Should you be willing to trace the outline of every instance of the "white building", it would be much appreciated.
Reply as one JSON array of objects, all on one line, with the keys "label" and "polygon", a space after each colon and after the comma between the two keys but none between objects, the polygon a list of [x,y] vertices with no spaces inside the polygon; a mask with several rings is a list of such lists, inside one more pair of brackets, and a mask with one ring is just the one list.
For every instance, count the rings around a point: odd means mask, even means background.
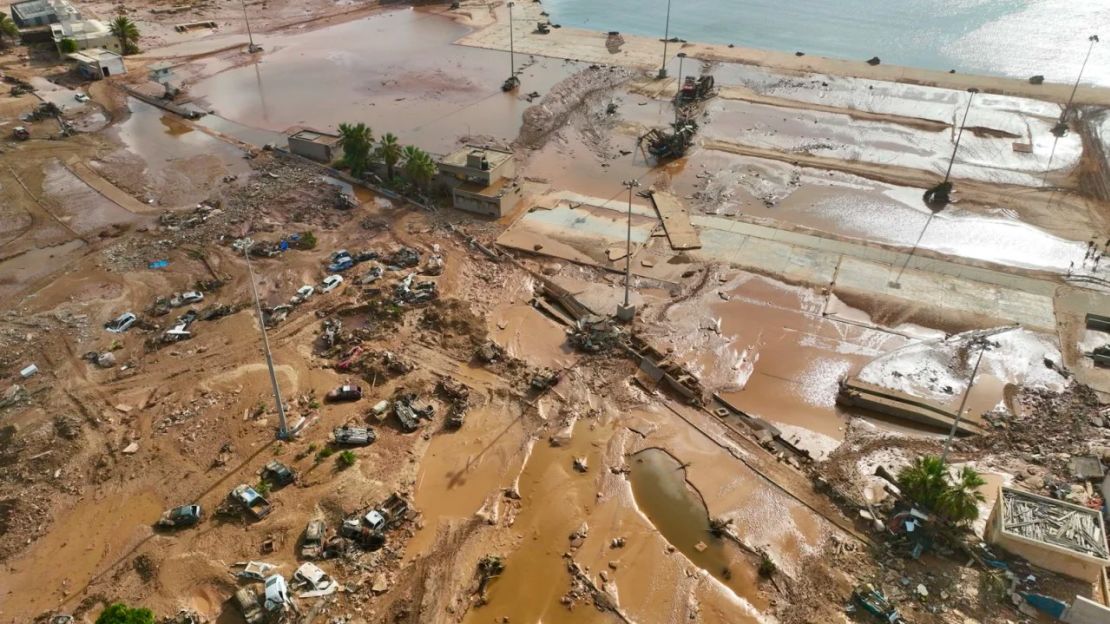
[{"label": "white building", "polygon": [[100,48],[91,48],[83,52],[79,52],[68,55],[69,59],[77,62],[77,71],[87,79],[96,80],[126,73],[126,68],[122,56],[118,53]]},{"label": "white building", "polygon": [[120,42],[111,32],[107,24],[97,19],[78,19],[59,22],[50,26],[56,47],[62,53],[62,41],[68,39],[74,41],[77,50],[87,50],[93,48],[101,48],[122,54]]}]

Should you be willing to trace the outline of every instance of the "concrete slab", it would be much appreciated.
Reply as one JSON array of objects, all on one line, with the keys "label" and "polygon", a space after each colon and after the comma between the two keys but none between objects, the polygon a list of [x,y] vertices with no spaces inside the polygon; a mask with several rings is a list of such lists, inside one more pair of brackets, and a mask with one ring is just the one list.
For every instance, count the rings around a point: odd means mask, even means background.
[{"label": "concrete slab", "polygon": [[691,225],[690,216],[685,206],[680,199],[669,193],[660,191],[652,194],[651,199],[661,220],[671,246],[675,250],[697,249],[701,247],[697,231]]}]

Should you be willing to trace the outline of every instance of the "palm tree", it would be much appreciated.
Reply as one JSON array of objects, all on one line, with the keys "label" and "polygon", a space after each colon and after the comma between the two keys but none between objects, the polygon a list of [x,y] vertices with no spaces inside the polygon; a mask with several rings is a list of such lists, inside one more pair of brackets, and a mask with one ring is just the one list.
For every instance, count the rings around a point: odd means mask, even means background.
[{"label": "palm tree", "polygon": [[940,513],[954,523],[959,524],[977,519],[979,515],[978,503],[986,500],[980,489],[986,482],[979,473],[969,466],[964,466],[959,472],[955,482],[951,484],[941,496],[938,504]]},{"label": "palm tree", "polygon": [[4,38],[9,39],[13,41],[19,38],[19,30],[13,21],[4,13],[0,13],[0,47],[6,47],[7,43]]},{"label": "palm tree", "polygon": [[405,146],[402,151],[404,161],[403,168],[405,175],[415,188],[421,188],[427,185],[434,176],[437,170],[435,162],[428,153],[414,146]]},{"label": "palm tree", "polygon": [[140,35],[137,25],[129,18],[123,15],[119,15],[111,21],[109,25],[111,34],[119,40],[121,48],[122,54],[131,54],[139,51],[136,42]]},{"label": "palm tree", "polygon": [[356,177],[362,177],[368,168],[373,139],[372,131],[364,122],[355,124],[341,123],[338,127],[340,138],[339,143],[344,152],[343,161],[350,170],[351,174]]},{"label": "palm tree", "polygon": [[931,510],[936,510],[938,502],[948,487],[948,471],[946,462],[937,456],[923,456],[915,459],[913,464],[902,469],[898,475],[898,484],[906,498]]},{"label": "palm tree", "polygon": [[916,458],[913,464],[902,469],[898,476],[898,484],[906,498],[938,515],[943,519],[956,524],[975,520],[979,514],[978,503],[986,499],[979,490],[986,483],[980,474],[969,466],[963,466],[953,481],[947,462],[938,456],[925,456]]},{"label": "palm tree", "polygon": [[375,155],[384,162],[387,170],[387,179],[392,180],[394,176],[394,172],[397,162],[402,158],[402,147],[398,142],[397,137],[391,133],[387,133],[379,139],[379,145],[375,151]]}]

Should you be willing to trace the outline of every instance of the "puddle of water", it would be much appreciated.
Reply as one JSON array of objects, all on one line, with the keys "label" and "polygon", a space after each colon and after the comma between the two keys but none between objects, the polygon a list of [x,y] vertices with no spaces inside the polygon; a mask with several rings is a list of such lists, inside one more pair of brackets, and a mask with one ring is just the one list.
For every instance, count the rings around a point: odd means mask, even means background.
[{"label": "puddle of water", "polygon": [[414,503],[421,511],[426,524],[406,546],[407,557],[421,556],[433,542],[442,519],[465,518],[474,514],[490,496],[501,496],[501,492],[510,486],[524,456],[524,433],[519,418],[519,409],[509,403],[499,401],[470,411],[463,427],[458,432],[440,434],[433,438],[421,462],[415,489]]},{"label": "puddle of water", "polygon": [[[197,83],[191,91],[220,116],[250,126],[280,131],[300,125],[333,130],[340,122],[365,121],[380,134],[389,131],[425,149],[441,153],[455,148],[455,138],[463,134],[485,135],[509,142],[516,136],[524,109],[531,105],[522,97],[533,90],[543,94],[581,65],[549,58],[516,57],[522,83],[518,93],[504,94],[499,87],[509,71],[509,56],[503,52],[455,46],[451,43],[469,31],[449,18],[404,8],[312,31],[267,37],[267,51],[258,63],[223,71]],[[326,93],[326,107],[321,96]]]},{"label": "puddle of water", "polygon": [[550,319],[528,304],[511,304],[497,307],[491,314],[490,329],[491,338],[507,350],[511,356],[523,359],[533,365],[558,369],[568,366],[575,358],[574,350],[567,344],[564,328]]},{"label": "puddle of water", "polygon": [[612,433],[612,426],[581,420],[576,423],[571,441],[564,446],[554,447],[544,441],[537,442],[519,479],[522,508],[513,526],[522,539],[520,545],[505,560],[505,572],[491,583],[488,594],[489,601],[485,606],[471,609],[464,621],[473,624],[507,617],[512,622],[542,622],[546,624],[569,624],[586,621],[610,621],[609,617],[584,604],[570,611],[557,600],[569,589],[570,578],[562,554],[568,550],[568,536],[575,531],[596,503],[597,473],[579,474],[572,469],[572,458],[585,456],[590,466],[601,466],[602,444]]},{"label": "puddle of water", "polygon": [[138,222],[144,218],[122,208],[90,187],[57,160],[51,160],[44,168],[43,193],[54,201],[60,209],[61,217],[72,229],[81,234],[93,232],[114,224]]},{"label": "puddle of water", "polygon": [[33,249],[27,252],[4,261],[0,261],[0,296],[8,296],[17,292],[26,286],[30,282],[51,272],[66,264],[70,256],[85,246],[83,240],[75,239],[58,245]]},{"label": "puddle of water", "polygon": [[139,100],[128,98],[128,106],[131,112],[128,119],[118,127],[117,134],[128,150],[142,160],[149,174],[159,174],[171,168],[180,160],[204,156],[215,156],[223,166],[244,172],[249,168],[244,164],[241,150],[202,132],[197,132],[173,115]]},{"label": "puddle of water", "polygon": [[708,513],[702,498],[687,484],[684,467],[673,457],[662,449],[650,448],[635,454],[631,460],[630,480],[636,504],[669,543],[676,547],[693,563],[711,574],[735,593],[750,600],[758,595],[754,570],[750,565],[736,565],[742,556],[737,546],[711,535]]}]

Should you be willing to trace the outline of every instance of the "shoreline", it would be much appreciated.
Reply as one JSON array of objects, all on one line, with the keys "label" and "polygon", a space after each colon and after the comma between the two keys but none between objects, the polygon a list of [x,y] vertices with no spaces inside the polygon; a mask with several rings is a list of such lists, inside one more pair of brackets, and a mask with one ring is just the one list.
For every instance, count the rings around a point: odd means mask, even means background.
[{"label": "shoreline", "polygon": [[[1060,83],[1030,84],[1027,79],[971,74],[963,74],[893,65],[870,65],[864,61],[805,55],[739,46],[691,42],[672,42],[667,45],[668,64],[674,64],[678,52],[685,52],[693,60],[724,62],[758,66],[790,74],[821,74],[960,90],[975,87],[986,93],[1035,99],[1063,104],[1071,94],[1073,85]],[[544,5],[537,3],[516,3],[513,18],[513,40],[517,54],[542,56],[610,65],[624,65],[649,70],[659,68],[663,58],[664,42],[660,39],[628,34],[621,35],[624,41],[617,52],[611,53],[606,46],[606,32],[566,27],[551,29],[549,34],[540,35],[533,32],[535,25],[548,19],[542,15]],[[505,51],[509,50],[508,11],[502,2],[496,5],[463,3],[463,16],[444,9],[442,14],[478,29],[455,41],[459,45]],[[1075,96],[1075,105],[1110,106],[1110,87],[1080,85]],[[472,15],[478,9],[485,9],[489,15],[489,23]]]}]

